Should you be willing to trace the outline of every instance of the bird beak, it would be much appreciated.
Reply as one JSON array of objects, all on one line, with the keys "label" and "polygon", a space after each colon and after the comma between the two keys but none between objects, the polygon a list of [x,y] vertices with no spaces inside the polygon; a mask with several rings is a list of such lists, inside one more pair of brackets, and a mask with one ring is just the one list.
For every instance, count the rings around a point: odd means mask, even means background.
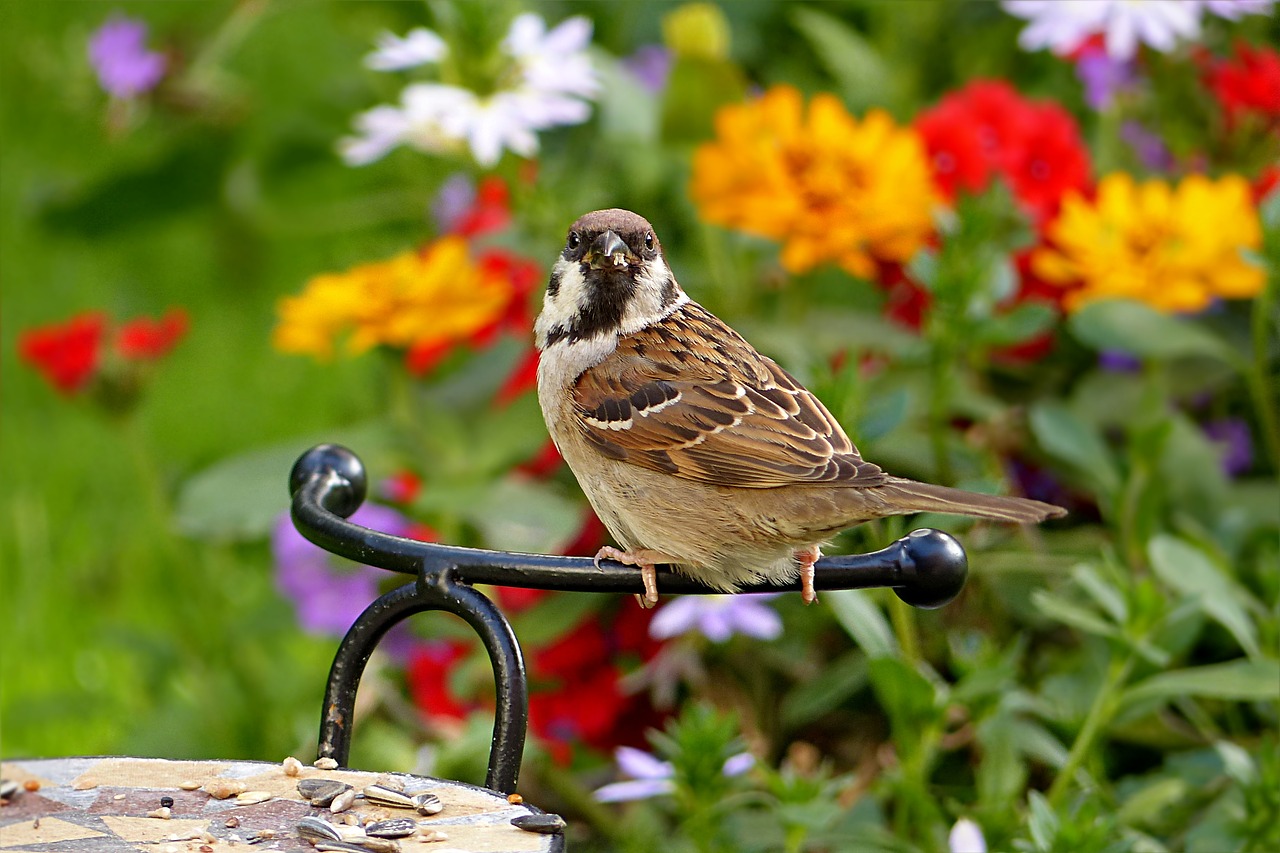
[{"label": "bird beak", "polygon": [[623,268],[636,259],[632,254],[623,240],[611,230],[607,230],[596,238],[584,257],[590,264],[593,269],[612,268]]}]

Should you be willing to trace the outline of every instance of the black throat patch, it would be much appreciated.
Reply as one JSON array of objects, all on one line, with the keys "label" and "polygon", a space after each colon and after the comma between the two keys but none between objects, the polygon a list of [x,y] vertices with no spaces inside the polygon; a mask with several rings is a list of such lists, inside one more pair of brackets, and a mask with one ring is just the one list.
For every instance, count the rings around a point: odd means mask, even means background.
[{"label": "black throat patch", "polygon": [[627,308],[635,293],[636,284],[630,272],[588,269],[584,274],[586,289],[585,304],[571,323],[567,335],[571,342],[597,336],[603,332],[615,331],[620,325]]}]

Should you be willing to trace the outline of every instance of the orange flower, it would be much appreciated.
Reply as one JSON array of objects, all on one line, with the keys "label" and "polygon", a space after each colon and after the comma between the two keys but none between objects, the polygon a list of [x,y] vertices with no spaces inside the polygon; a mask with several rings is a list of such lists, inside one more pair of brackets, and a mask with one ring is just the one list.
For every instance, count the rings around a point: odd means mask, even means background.
[{"label": "orange flower", "polygon": [[440,353],[495,326],[513,314],[513,303],[528,293],[523,280],[503,264],[474,261],[465,238],[447,235],[416,251],[405,252],[387,260],[358,266],[343,273],[319,275],[308,282],[302,294],[282,299],[278,307],[280,319],[273,336],[274,347],[284,352],[306,354],[321,358],[331,357],[339,337],[346,336],[346,349],[354,355],[378,345],[407,351]]},{"label": "orange flower", "polygon": [[793,88],[778,85],[753,102],[722,108],[716,117],[717,139],[700,147],[694,157],[691,193],[707,221],[782,241],[781,264],[790,271],[803,272],[830,260],[856,275],[872,278],[878,261],[906,261],[932,233],[931,211],[938,200],[923,142],[914,130],[897,126],[887,112],[872,110],[860,121],[849,114],[837,98],[828,94],[815,95],[806,112],[801,94]]},{"label": "orange flower", "polygon": [[1051,246],[1037,250],[1032,259],[1033,271],[1047,281],[1072,289],[1064,299],[1069,311],[1102,297],[1138,299],[1162,311],[1194,312],[1204,309],[1215,298],[1247,298],[1259,294],[1265,282],[1264,270],[1244,258],[1242,251],[1261,247],[1261,228],[1246,180],[1234,175],[1214,180],[1196,174],[1186,178],[1175,187],[1157,179],[1138,184],[1126,173],[1114,173],[1101,180],[1094,202],[1073,192],[1066,195],[1061,212],[1046,230]]}]

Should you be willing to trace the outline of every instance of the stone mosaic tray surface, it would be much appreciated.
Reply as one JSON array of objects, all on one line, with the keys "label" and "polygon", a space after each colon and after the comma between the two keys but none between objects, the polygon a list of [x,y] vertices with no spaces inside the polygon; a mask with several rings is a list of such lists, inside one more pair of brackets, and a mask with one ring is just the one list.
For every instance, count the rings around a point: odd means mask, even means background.
[{"label": "stone mosaic tray surface", "polygon": [[[17,783],[17,790],[0,809],[0,853],[142,851],[146,853],[206,853],[315,850],[295,833],[298,820],[309,815],[333,821],[413,817],[422,829],[418,834],[394,842],[402,853],[552,853],[563,849],[563,838],[523,831],[511,825],[511,819],[538,812],[493,792],[460,783],[399,774],[384,774],[347,770],[323,770],[304,764],[297,776],[287,775],[281,764],[237,761],[172,761],[160,759],[102,757],[7,761],[0,765],[0,778]],[[342,816],[308,804],[297,792],[297,781],[308,778],[336,779],[358,788],[389,780],[413,791],[430,791],[438,796],[445,807],[436,815],[424,816],[359,800]],[[220,801],[202,789],[184,790],[218,780],[241,782],[247,791],[271,795],[265,801],[246,805],[233,796]],[[173,799],[168,818],[148,815],[160,810],[162,796]]]}]

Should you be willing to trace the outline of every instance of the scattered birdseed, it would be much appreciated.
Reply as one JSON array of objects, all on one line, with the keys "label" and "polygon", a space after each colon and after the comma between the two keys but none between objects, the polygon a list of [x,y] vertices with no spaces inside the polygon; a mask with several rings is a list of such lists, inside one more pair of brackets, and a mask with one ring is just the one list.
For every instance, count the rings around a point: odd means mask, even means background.
[{"label": "scattered birdseed", "polygon": [[282,761],[282,769],[285,775],[291,777],[298,777],[302,771],[303,765],[296,757],[288,756]]},{"label": "scattered birdseed", "polygon": [[272,799],[274,795],[270,792],[266,791],[246,791],[236,796],[236,801],[238,805],[253,805],[262,803]]},{"label": "scattered birdseed", "polygon": [[508,795],[507,799],[509,803],[514,805],[518,805],[523,803],[523,796],[517,793],[512,793]]},{"label": "scattered birdseed", "polygon": [[226,799],[244,793],[248,787],[244,783],[237,780],[223,779],[212,779],[200,788],[216,799]]},{"label": "scattered birdseed", "polygon": [[161,796],[160,803],[161,807],[172,808],[174,804],[174,799],[170,796]]},{"label": "scattered birdseed", "polygon": [[313,766],[320,769],[324,769],[329,770],[336,769],[340,766],[337,761],[331,757],[325,757],[317,758],[313,763]]},{"label": "scattered birdseed", "polygon": [[147,813],[147,817],[167,820],[171,818],[171,808],[163,806]]},{"label": "scattered birdseed", "polygon": [[347,810],[356,800],[358,793],[354,788],[348,788],[332,798],[329,808],[332,813],[336,814]]}]

